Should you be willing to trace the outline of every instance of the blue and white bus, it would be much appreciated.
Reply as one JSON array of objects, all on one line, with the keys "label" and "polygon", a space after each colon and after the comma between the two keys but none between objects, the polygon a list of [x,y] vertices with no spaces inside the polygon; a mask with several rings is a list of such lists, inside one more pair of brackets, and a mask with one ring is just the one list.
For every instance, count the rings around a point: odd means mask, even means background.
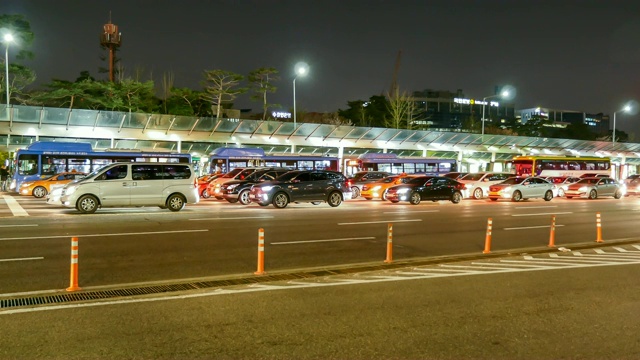
[{"label": "blue and white bus", "polygon": [[93,149],[90,143],[62,142],[35,142],[22,149],[18,149],[15,154],[12,166],[12,178],[10,189],[17,192],[23,182],[41,179],[62,172],[76,171],[86,173],[113,162],[147,162],[180,163],[191,163],[191,154],[164,152],[150,152],[132,149],[110,149],[97,151]]},{"label": "blue and white bus", "polygon": [[338,171],[339,159],[336,157],[332,157],[320,155],[305,155],[281,153],[277,154],[268,154],[261,148],[239,148],[221,147],[216,149],[210,154],[209,161],[210,173],[226,173],[236,168],[253,167],[270,167],[287,168],[293,170],[312,170],[317,169]]},{"label": "blue and white bus", "polygon": [[455,172],[457,168],[457,163],[455,159],[426,158],[427,157],[401,157],[393,153],[368,153],[360,155],[357,159],[346,159],[344,168],[347,176],[351,176],[359,171],[383,171],[395,174],[405,173],[408,174],[424,174],[441,175],[450,172]]}]

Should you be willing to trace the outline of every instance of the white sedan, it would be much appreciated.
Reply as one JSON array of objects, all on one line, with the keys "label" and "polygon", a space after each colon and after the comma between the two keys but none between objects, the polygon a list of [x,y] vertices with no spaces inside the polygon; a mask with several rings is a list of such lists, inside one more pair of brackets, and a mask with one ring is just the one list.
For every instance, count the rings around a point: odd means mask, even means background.
[{"label": "white sedan", "polygon": [[535,198],[542,198],[546,201],[552,200],[554,196],[553,192],[554,188],[553,184],[544,179],[536,177],[512,177],[498,184],[491,185],[489,188],[489,197],[492,201],[496,201],[499,199],[509,199],[512,201],[517,202],[524,199]]}]

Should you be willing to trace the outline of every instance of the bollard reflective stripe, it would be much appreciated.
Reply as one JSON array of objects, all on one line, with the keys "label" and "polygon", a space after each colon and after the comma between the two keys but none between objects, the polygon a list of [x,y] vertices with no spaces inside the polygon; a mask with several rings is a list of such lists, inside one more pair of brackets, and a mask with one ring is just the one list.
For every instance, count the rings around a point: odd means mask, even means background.
[{"label": "bollard reflective stripe", "polygon": [[387,249],[386,258],[384,262],[387,263],[391,263],[392,261],[392,248],[393,226],[390,222],[388,225],[387,238]]},{"label": "bollard reflective stripe", "polygon": [[598,212],[596,215],[596,219],[597,237],[596,242],[600,242],[598,243],[604,242],[602,238],[602,233],[601,218],[601,214]]},{"label": "bollard reflective stripe", "polygon": [[65,291],[77,291],[81,289],[78,284],[78,264],[79,254],[78,237],[71,237],[71,256],[70,260],[71,264],[70,271],[70,286]]},{"label": "bollard reflective stripe", "polygon": [[253,273],[256,275],[260,275],[265,274],[264,267],[264,229],[260,228],[258,232],[258,252],[257,267],[257,271]]}]

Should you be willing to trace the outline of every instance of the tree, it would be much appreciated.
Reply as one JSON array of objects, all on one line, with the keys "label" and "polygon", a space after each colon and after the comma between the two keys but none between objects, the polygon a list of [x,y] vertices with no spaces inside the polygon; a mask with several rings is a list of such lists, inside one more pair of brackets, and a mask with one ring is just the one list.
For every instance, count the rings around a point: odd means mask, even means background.
[{"label": "tree", "polygon": [[371,96],[368,101],[364,101],[360,100],[347,102],[349,108],[344,110],[340,109],[338,110],[338,114],[340,117],[350,121],[357,126],[361,126],[384,127],[385,122],[389,114],[389,102],[385,96]]},{"label": "tree", "polygon": [[[14,43],[20,45],[15,47],[15,61],[9,63],[9,85],[13,90],[9,91],[16,96],[23,95],[22,90],[28,85],[34,82],[36,78],[35,72],[29,68],[20,64],[20,60],[33,59],[33,53],[27,49],[32,43],[34,39],[34,33],[31,31],[30,24],[22,15],[0,15],[0,33],[10,33],[15,38]],[[6,94],[6,80],[4,71],[0,76],[0,89],[3,89],[3,94]],[[5,68],[7,59],[2,62],[2,68]],[[10,78],[13,74],[13,79]]]},{"label": "tree", "polygon": [[268,68],[262,67],[250,72],[248,76],[248,80],[254,93],[251,97],[252,100],[261,101],[263,105],[262,108],[263,112],[262,116],[262,120],[266,120],[269,107],[276,107],[280,105],[276,104],[269,104],[267,101],[267,93],[275,93],[277,89],[272,83],[281,79],[277,76],[278,72],[275,68]]},{"label": "tree", "polygon": [[388,99],[388,111],[390,116],[386,118],[384,124],[386,128],[405,129],[412,129],[412,121],[413,113],[415,110],[415,105],[413,100],[406,92],[400,93],[398,88],[395,88],[394,94],[387,94]]},{"label": "tree", "polygon": [[238,88],[238,86],[245,76],[224,70],[207,70],[205,73],[205,80],[203,81],[204,91],[203,97],[212,104],[212,109],[216,107],[215,115],[216,119],[220,119],[222,106],[224,102],[231,102],[240,94],[246,93],[249,89],[245,88]]},{"label": "tree", "polygon": [[202,92],[194,91],[188,88],[177,88],[173,87],[170,92],[171,96],[165,100],[165,105],[166,113],[169,114],[187,116],[211,116],[211,112],[207,102],[204,100]]}]

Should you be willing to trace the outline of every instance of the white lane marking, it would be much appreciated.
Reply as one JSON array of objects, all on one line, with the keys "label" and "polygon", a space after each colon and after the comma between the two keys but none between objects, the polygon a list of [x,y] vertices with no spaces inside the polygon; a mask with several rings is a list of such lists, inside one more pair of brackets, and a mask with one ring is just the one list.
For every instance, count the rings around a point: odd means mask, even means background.
[{"label": "white lane marking", "polygon": [[276,245],[300,244],[306,243],[310,243],[331,242],[347,241],[362,240],[368,240],[375,239],[375,237],[356,237],[352,238],[338,238],[334,239],[312,240],[297,241],[281,242],[272,242],[269,244]]},{"label": "white lane marking", "polygon": [[18,258],[4,259],[0,259],[0,262],[4,262],[19,261],[39,260],[43,260],[45,258],[43,257],[30,257],[28,258]]},{"label": "white lane marking", "polygon": [[408,211],[397,211],[383,212],[383,214],[406,214],[419,213],[423,213],[440,212],[440,210],[424,210],[414,211],[410,210]]},{"label": "white lane marking", "polygon": [[511,216],[517,217],[528,216],[537,216],[550,215],[567,214],[571,214],[574,212],[559,212],[555,213],[544,213],[526,214],[512,214]]},{"label": "white lane marking", "polygon": [[271,219],[275,217],[273,216],[257,216],[253,217],[234,217],[228,218],[230,217],[224,218],[204,218],[190,219],[188,220],[195,221],[199,221],[204,220],[208,221],[213,220],[232,220],[251,219]]},{"label": "white lane marking", "polygon": [[59,238],[84,237],[98,237],[121,236],[143,235],[162,234],[177,233],[200,232],[208,232],[208,229],[201,229],[199,230],[184,230],[168,231],[148,232],[126,233],[87,234],[77,235],[68,235],[46,236],[25,237],[5,238],[0,238],[0,241],[17,240],[45,239]]},{"label": "white lane marking", "polygon": [[408,222],[420,222],[423,220],[421,219],[410,219],[406,220],[390,220],[380,221],[360,222],[342,223],[338,223],[338,225],[355,225],[368,224],[387,223]]},{"label": "white lane marking", "polygon": [[559,206],[528,206],[524,207],[520,206],[522,207],[516,207],[514,208],[518,210],[522,209],[526,209],[543,208],[554,208]]},{"label": "white lane marking", "polygon": [[[504,228],[503,230],[521,230],[526,229],[545,228],[550,228],[550,225],[542,225],[538,226],[534,226],[522,227]],[[561,225],[557,224],[554,226],[558,227],[562,227],[565,225]]]},{"label": "white lane marking", "polygon": [[0,227],[33,227],[40,226],[37,224],[26,224],[18,225],[20,224],[16,224],[14,225],[0,225]]},{"label": "white lane marking", "polygon": [[3,197],[7,205],[14,216],[29,216],[29,215],[19,204],[12,196],[8,195],[3,195]]}]

